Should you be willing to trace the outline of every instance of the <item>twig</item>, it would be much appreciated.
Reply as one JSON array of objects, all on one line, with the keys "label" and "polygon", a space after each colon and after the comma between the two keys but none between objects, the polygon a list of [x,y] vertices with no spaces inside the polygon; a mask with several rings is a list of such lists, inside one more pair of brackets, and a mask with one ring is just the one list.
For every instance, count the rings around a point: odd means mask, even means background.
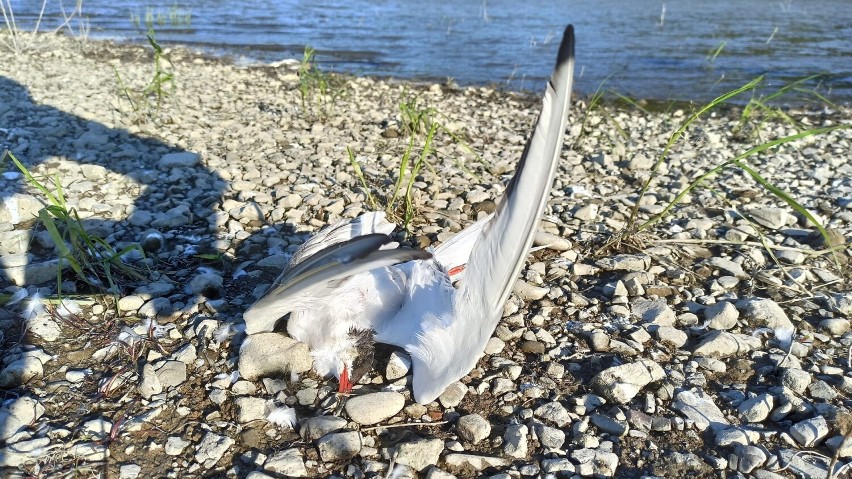
[{"label": "twig", "polygon": [[365,432],[374,430],[383,429],[402,427],[411,426],[434,426],[446,424],[450,421],[438,421],[436,422],[421,422],[401,423],[386,425],[375,426],[367,428],[363,428],[360,430]]},{"label": "twig", "polygon": [[658,244],[674,243],[691,244],[717,244],[739,246],[745,246],[764,247],[782,251],[790,251],[799,252],[807,255],[816,256],[821,256],[832,252],[841,248],[835,247],[818,250],[812,250],[800,248],[776,245],[764,245],[760,242],[748,241],[713,240],[714,239],[657,239],[649,241]]}]

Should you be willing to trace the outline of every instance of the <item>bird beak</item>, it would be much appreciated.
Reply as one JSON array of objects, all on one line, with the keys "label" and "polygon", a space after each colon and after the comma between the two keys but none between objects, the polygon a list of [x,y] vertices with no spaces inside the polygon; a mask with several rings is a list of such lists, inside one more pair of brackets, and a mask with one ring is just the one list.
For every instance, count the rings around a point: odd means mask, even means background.
[{"label": "bird beak", "polygon": [[339,386],[338,393],[343,394],[347,394],[351,392],[353,386],[350,381],[348,368],[349,367],[345,366],[339,378]]}]

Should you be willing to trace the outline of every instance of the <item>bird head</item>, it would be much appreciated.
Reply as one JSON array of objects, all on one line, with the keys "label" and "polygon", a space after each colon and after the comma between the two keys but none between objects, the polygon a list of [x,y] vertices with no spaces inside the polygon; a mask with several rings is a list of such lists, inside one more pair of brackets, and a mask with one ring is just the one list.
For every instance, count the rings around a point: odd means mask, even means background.
[{"label": "bird head", "polygon": [[375,333],[372,329],[360,330],[352,328],[349,332],[349,338],[350,346],[343,351],[340,355],[339,373],[338,375],[339,385],[338,392],[345,394],[350,393],[353,387],[372,367],[374,352],[374,337]]}]

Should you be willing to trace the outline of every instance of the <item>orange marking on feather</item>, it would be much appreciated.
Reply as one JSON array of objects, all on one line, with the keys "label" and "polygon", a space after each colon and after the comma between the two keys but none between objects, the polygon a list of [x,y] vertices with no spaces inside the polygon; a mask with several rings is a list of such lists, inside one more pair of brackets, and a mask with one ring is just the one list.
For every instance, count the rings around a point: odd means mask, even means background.
[{"label": "orange marking on feather", "polygon": [[463,271],[464,271],[466,265],[460,265],[450,269],[448,272],[449,276],[452,277],[459,274]]}]

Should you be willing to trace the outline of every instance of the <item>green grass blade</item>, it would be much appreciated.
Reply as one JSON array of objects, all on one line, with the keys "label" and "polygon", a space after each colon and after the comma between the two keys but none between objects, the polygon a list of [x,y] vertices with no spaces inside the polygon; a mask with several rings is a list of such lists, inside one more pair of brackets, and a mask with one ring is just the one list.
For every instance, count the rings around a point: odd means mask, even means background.
[{"label": "green grass blade", "polygon": [[633,207],[628,222],[628,229],[632,229],[638,214],[639,206],[651,183],[656,177],[656,173],[669,154],[672,146],[676,143],[691,124],[707,112],[724,103],[730,99],[747,91],[752,90],[763,81],[764,77],[762,75],[736,89],[726,93],[714,99],[692,114],[670,137],[663,151],[651,169],[651,174],[645,182]]}]

